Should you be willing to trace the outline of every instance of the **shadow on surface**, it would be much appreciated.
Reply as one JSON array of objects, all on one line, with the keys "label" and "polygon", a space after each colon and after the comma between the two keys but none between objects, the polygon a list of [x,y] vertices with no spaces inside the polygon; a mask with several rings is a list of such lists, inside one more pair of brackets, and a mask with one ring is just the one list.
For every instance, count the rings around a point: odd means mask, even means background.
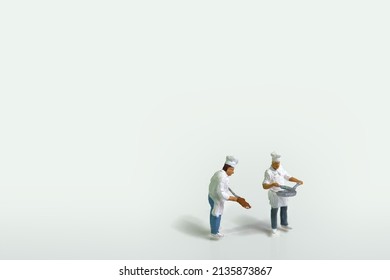
[{"label": "shadow on surface", "polygon": [[190,236],[203,239],[209,239],[210,230],[208,226],[203,223],[205,222],[201,220],[191,216],[187,215],[188,216],[183,216],[179,217],[173,225],[174,228],[179,231]]},{"label": "shadow on surface", "polygon": [[270,236],[272,235],[270,229],[270,222],[257,219],[249,216],[243,215],[238,217],[234,220],[237,225],[236,227],[228,229],[225,230],[226,233],[231,234],[249,235],[254,234],[258,234],[260,233],[268,235],[266,236]]}]

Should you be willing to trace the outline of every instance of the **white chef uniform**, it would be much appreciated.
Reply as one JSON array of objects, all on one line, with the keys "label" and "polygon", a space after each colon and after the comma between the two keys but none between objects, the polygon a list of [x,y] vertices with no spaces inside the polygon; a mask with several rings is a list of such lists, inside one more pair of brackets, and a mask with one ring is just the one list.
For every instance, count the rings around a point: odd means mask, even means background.
[{"label": "white chef uniform", "polygon": [[[287,173],[281,165],[280,166],[276,171],[273,167],[271,167],[265,171],[263,183],[266,184],[277,183],[280,185],[285,185],[285,180],[289,180],[291,176]],[[283,190],[279,187],[273,187],[269,189],[268,194],[269,201],[272,208],[277,208],[287,206],[288,201],[288,197],[278,197],[277,192]]]},{"label": "white chef uniform", "polygon": [[[230,196],[229,191],[229,177],[224,170],[219,170],[214,174],[210,180],[209,189],[209,195],[214,202],[214,206],[212,211],[212,215],[217,217],[223,214],[224,207],[224,203],[228,200]],[[226,159],[225,164],[234,167],[238,164],[238,160],[232,156],[227,156]]]},{"label": "white chef uniform", "polygon": [[225,171],[221,170],[218,170],[212,177],[210,181],[209,190],[209,195],[214,202],[214,206],[212,211],[212,215],[218,217],[218,216],[223,214],[224,207],[224,203],[229,197],[229,178]]}]

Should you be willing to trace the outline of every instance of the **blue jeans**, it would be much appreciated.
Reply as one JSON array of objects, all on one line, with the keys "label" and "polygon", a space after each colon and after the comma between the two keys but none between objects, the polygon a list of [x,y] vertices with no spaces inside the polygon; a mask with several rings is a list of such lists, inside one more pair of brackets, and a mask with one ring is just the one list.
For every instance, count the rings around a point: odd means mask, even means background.
[{"label": "blue jeans", "polygon": [[210,223],[211,233],[213,234],[217,234],[219,231],[221,220],[221,216],[223,215],[220,215],[217,217],[213,215],[212,216],[212,211],[214,207],[214,201],[210,198],[212,197],[208,196],[208,200],[211,207],[210,214]]},{"label": "blue jeans", "polygon": [[[277,217],[278,209],[280,208],[271,208],[271,225],[272,229],[276,229],[277,227]],[[280,207],[281,209],[280,215],[281,221],[281,225],[286,226],[288,225],[287,218],[287,206],[283,206],[285,207]]]}]

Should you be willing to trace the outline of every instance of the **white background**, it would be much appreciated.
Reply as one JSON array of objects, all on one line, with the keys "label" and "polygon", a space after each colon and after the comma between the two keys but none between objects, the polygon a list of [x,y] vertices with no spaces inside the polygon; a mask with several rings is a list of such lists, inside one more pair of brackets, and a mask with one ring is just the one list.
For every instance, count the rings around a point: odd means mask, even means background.
[{"label": "white background", "polygon": [[[0,99],[0,249],[0,259],[389,259],[389,197],[387,161],[389,154],[388,103],[390,66],[389,4],[384,1],[88,1],[3,1],[0,5]],[[270,164],[270,154],[274,149],[282,154],[283,164],[289,173],[305,182],[289,205],[289,221],[294,230],[275,239],[269,236],[269,206],[266,193],[261,186],[264,171]],[[252,204],[252,210],[245,210],[233,203],[227,204],[221,225],[227,237],[217,242],[209,241],[207,190],[210,177],[224,164],[225,155],[233,154],[240,160],[230,186]]]}]

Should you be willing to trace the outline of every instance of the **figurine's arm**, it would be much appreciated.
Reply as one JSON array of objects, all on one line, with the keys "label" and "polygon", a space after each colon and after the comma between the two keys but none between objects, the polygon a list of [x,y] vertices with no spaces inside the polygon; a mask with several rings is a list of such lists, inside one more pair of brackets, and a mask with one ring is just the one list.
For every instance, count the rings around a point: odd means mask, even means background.
[{"label": "figurine's arm", "polygon": [[263,183],[263,188],[265,189],[269,189],[273,187],[277,187],[280,185],[276,182],[272,183]]},{"label": "figurine's arm", "polygon": [[269,189],[273,187],[277,187],[280,185],[276,182],[271,183],[272,181],[270,174],[266,171],[265,170],[264,179],[262,185],[263,185],[263,189]]},{"label": "figurine's arm", "polygon": [[304,182],[294,177],[290,177],[289,180],[290,182],[294,182],[302,185],[303,183]]},{"label": "figurine's arm", "polygon": [[219,183],[217,190],[218,193],[220,197],[226,200],[233,201],[237,201],[237,198],[234,196],[230,196],[230,195],[227,190],[228,190],[228,187],[226,182],[222,180]]},{"label": "figurine's arm", "polygon": [[233,196],[229,196],[229,199],[227,200],[233,201],[237,201],[238,197]]}]

